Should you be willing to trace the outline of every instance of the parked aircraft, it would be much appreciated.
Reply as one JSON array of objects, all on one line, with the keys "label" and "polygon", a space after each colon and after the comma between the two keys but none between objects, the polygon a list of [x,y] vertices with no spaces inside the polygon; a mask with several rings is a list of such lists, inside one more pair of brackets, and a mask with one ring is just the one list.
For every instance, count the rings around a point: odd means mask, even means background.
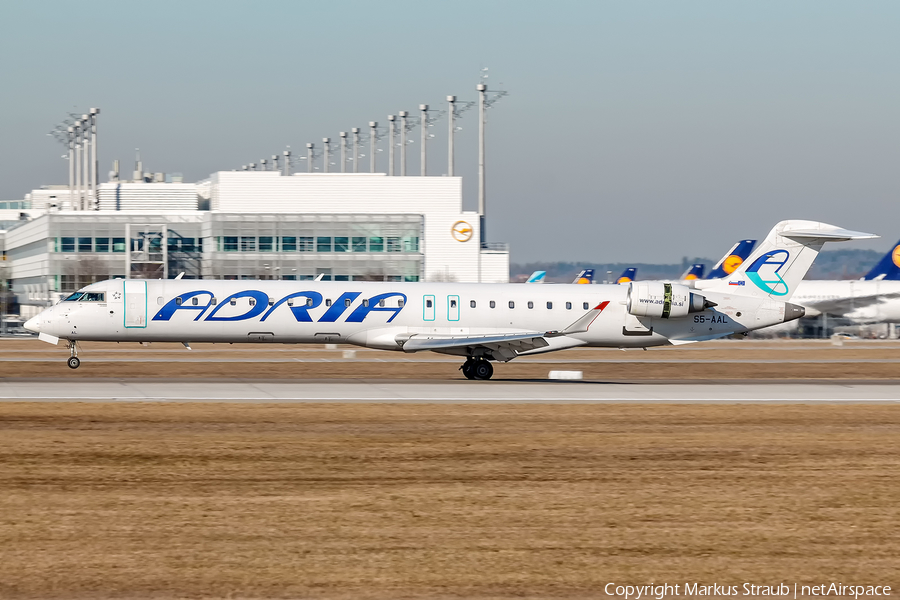
[{"label": "parked aircraft", "polygon": [[526,283],[537,283],[541,284],[544,283],[546,275],[546,271],[535,271],[529,277],[526,281]]},{"label": "parked aircraft", "polygon": [[737,242],[709,272],[706,279],[718,279],[726,277],[735,271],[750,255],[757,241],[748,239]]},{"label": "parked aircraft", "polygon": [[885,254],[882,258],[863,278],[865,280],[900,280],[900,240],[892,249]]},{"label": "parked aircraft", "polygon": [[584,269],[577,275],[572,284],[592,284],[594,276],[595,270],[593,269]]},{"label": "parked aircraft", "polygon": [[705,265],[701,263],[695,263],[684,272],[680,278],[680,280],[685,281],[692,281],[700,279],[703,279],[703,275],[705,270]]},{"label": "parked aircraft", "polygon": [[686,344],[732,335],[799,318],[804,310],[788,301],[825,242],[875,237],[811,221],[784,221],[776,225],[754,254],[725,280],[700,280],[696,290],[679,283],[633,282],[629,284],[532,286],[511,284],[198,280],[110,280],[89,285],[28,321],[25,326],[50,344],[65,340],[70,350],[69,368],[79,367],[78,346],[81,341],[181,342],[188,348],[191,342],[235,343],[250,342],[312,343],[337,342],[408,353],[428,350],[463,357],[462,373],[469,379],[489,379],[494,371],[491,361],[507,362],[519,356],[578,347],[643,347]]},{"label": "parked aircraft", "polygon": [[636,276],[637,268],[626,268],[622,273],[615,281],[615,283],[620,284],[626,284],[631,282],[635,280]]}]

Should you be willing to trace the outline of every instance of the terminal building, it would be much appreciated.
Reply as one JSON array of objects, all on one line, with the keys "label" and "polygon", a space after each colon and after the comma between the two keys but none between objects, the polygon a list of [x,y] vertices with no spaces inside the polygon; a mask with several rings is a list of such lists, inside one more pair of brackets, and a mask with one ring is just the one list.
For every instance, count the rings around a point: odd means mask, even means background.
[{"label": "terminal building", "polygon": [[506,244],[481,242],[480,214],[464,210],[460,177],[397,177],[379,173],[300,173],[287,176],[277,171],[220,171],[195,184],[162,178],[135,182],[112,181],[97,185],[96,210],[76,210],[67,186],[48,186],[30,193],[24,200],[0,203],[0,244],[2,277],[10,282],[25,319],[68,292],[107,278],[157,278],[238,279],[331,280],[508,282],[509,252]]}]

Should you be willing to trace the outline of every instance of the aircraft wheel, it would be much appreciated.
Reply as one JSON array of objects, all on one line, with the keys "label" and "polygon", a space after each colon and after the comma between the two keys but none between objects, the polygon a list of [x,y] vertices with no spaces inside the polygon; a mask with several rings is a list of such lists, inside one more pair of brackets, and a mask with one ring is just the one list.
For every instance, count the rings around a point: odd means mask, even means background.
[{"label": "aircraft wheel", "polygon": [[474,361],[467,359],[463,365],[460,368],[467,379],[471,380],[475,378],[474,371]]},{"label": "aircraft wheel", "polygon": [[487,380],[491,378],[493,374],[493,367],[489,361],[485,360],[477,360],[473,366],[473,374],[475,379],[482,380]]},{"label": "aircraft wheel", "polygon": [[76,357],[70,357],[67,362],[68,367],[72,369],[77,369],[80,365],[80,359]]}]

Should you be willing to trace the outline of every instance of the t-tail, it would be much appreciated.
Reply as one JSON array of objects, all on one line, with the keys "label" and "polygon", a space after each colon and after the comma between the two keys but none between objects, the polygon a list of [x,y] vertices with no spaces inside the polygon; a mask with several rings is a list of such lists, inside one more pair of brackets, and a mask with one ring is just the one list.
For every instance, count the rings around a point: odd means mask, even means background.
[{"label": "t-tail", "polygon": [[701,263],[695,263],[690,266],[690,268],[685,271],[680,278],[681,280],[686,281],[693,281],[702,279],[705,271],[705,264]]},{"label": "t-tail", "polygon": [[777,224],[754,252],[725,279],[709,280],[696,283],[699,289],[742,295],[754,295],[761,294],[777,301],[786,302],[804,277],[824,244],[828,242],[877,238],[874,234],[852,231],[819,222],[795,220],[787,220]]},{"label": "t-tail", "polygon": [[718,279],[726,277],[735,271],[748,257],[751,253],[757,241],[748,239],[737,242],[722,258],[712,269],[706,279]]},{"label": "t-tail", "polygon": [[531,274],[531,276],[527,279],[526,283],[544,283],[546,275],[546,271],[536,271]]},{"label": "t-tail", "polygon": [[867,274],[862,278],[866,280],[900,280],[900,241],[898,241]]},{"label": "t-tail", "polygon": [[631,282],[636,279],[636,274],[637,268],[626,268],[622,273],[615,281],[615,283],[620,284],[626,284]]},{"label": "t-tail", "polygon": [[584,269],[578,274],[573,282],[575,284],[589,284],[593,283],[594,273],[594,269]]}]

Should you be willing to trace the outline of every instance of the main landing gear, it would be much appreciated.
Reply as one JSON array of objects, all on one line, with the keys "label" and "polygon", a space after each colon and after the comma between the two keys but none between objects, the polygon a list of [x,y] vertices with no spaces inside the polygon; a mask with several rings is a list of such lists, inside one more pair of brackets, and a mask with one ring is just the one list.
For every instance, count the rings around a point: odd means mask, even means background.
[{"label": "main landing gear", "polygon": [[490,379],[493,374],[493,367],[488,360],[481,358],[468,358],[464,364],[460,368],[467,379],[486,380]]},{"label": "main landing gear", "polygon": [[80,365],[80,360],[77,356],[77,346],[75,340],[69,342],[68,347],[70,350],[70,357],[67,361],[68,367],[72,369],[77,369]]}]

